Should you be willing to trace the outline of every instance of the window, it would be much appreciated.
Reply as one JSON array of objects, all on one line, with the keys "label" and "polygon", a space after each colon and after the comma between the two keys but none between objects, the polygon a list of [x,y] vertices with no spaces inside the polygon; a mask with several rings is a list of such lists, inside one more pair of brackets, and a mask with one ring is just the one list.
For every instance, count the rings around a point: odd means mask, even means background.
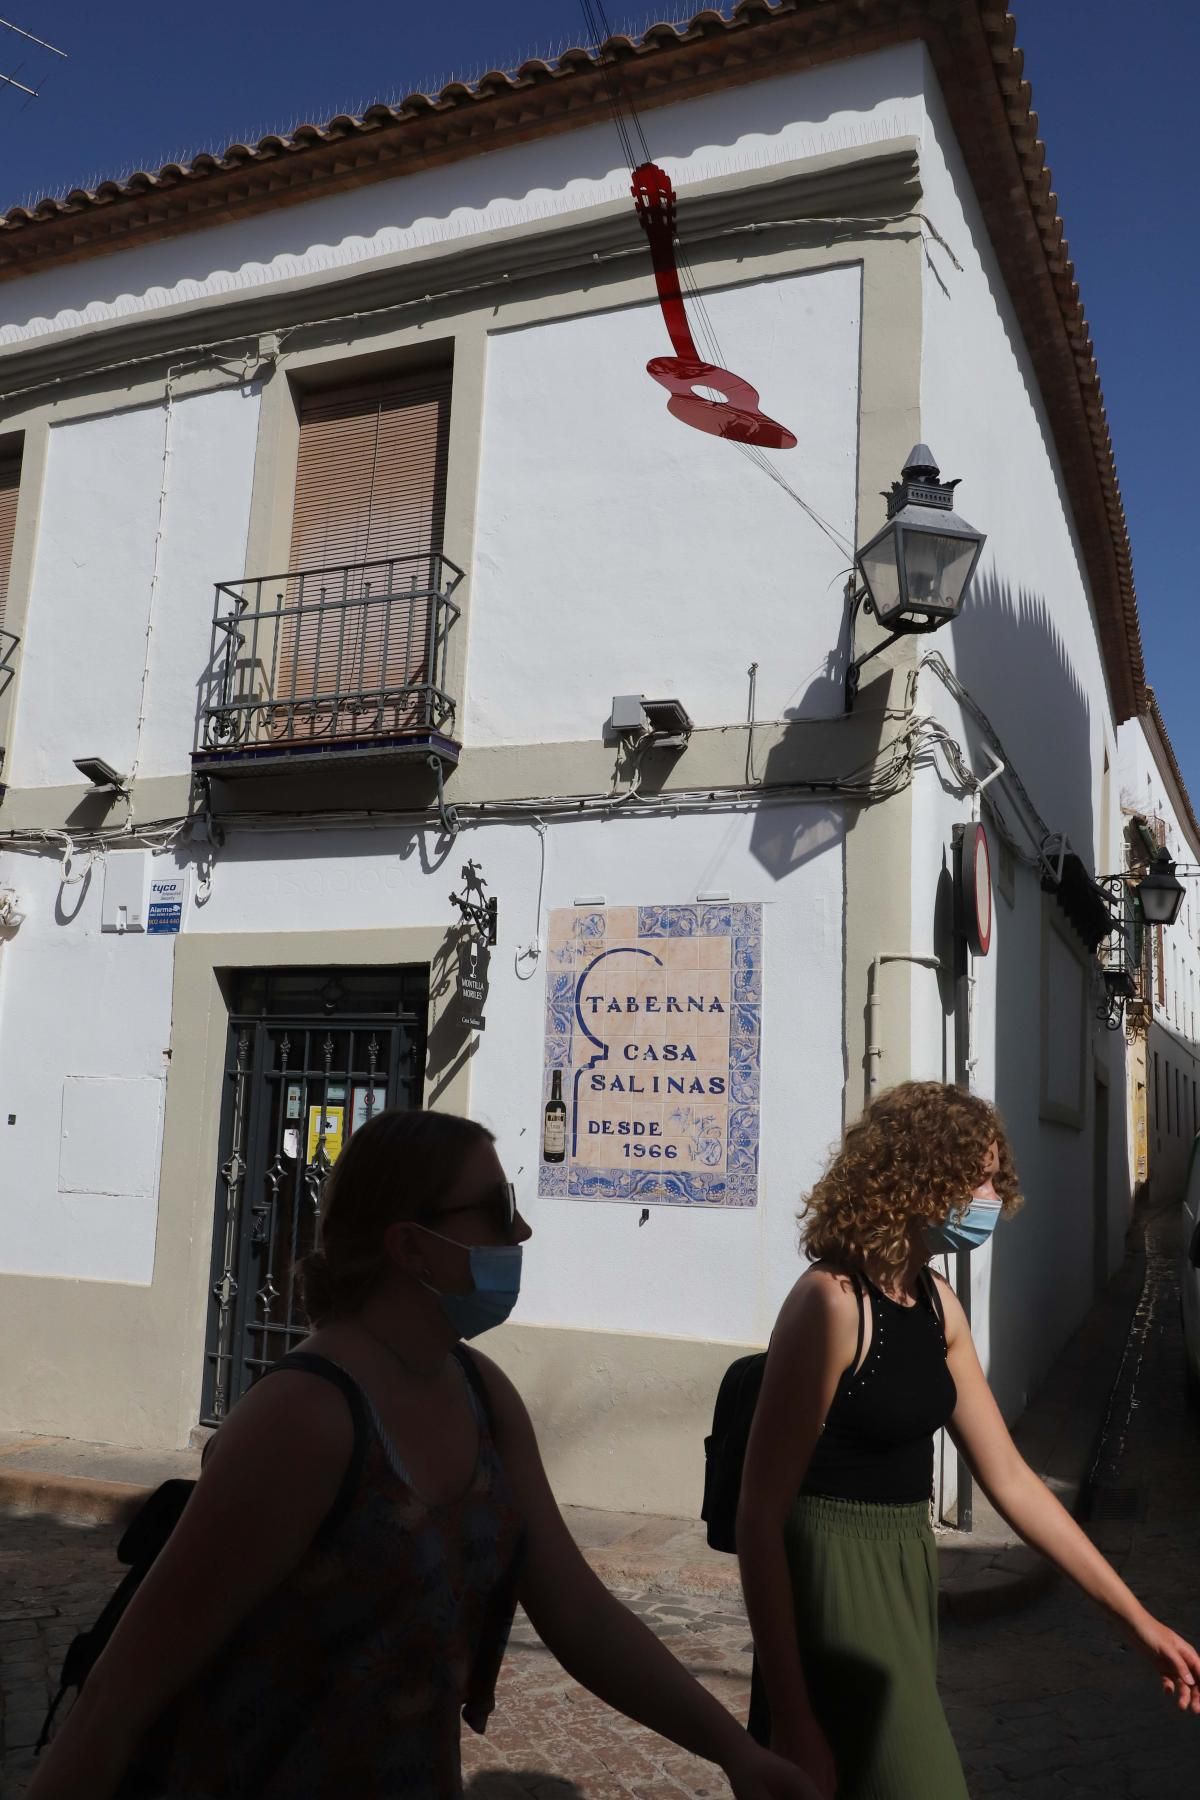
[{"label": "window", "polygon": [[382,383],[304,393],[300,400],[300,430],[291,557],[292,569],[334,566],[390,557],[441,552],[444,515],[450,391],[450,371],[439,369]]},{"label": "window", "polygon": [[[291,579],[281,667],[291,670],[291,692],[314,698],[349,692],[388,697],[377,730],[400,731],[413,722],[405,692],[434,676],[429,666],[444,524],[450,404],[450,370],[442,367],[379,383],[305,393],[300,396],[298,453],[290,561],[291,571],[331,571],[327,577]],[[319,704],[312,708],[312,734],[324,731]],[[295,736],[299,721],[289,717],[285,730]]]},{"label": "window", "polygon": [[1183,1128],[1182,1117],[1182,1070],[1176,1069],[1176,1135],[1182,1135]]},{"label": "window", "polygon": [[3,628],[7,597],[16,520],[21,465],[20,456],[0,455],[0,628]]},{"label": "window", "polygon": [[1197,1122],[1197,1082],[1193,1078],[1192,1083],[1192,1135],[1195,1136],[1199,1128]]}]

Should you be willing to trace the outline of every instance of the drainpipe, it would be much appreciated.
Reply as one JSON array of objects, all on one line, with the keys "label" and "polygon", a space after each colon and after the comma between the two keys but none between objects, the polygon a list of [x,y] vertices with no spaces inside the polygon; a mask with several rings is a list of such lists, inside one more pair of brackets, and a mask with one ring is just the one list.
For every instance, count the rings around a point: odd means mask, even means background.
[{"label": "drainpipe", "polygon": [[880,953],[869,964],[867,1003],[866,1089],[868,1102],[876,1095],[880,1085],[880,1067],[883,1051],[879,1036],[879,971],[885,964],[902,963],[914,964],[936,971],[941,969],[941,961],[937,956],[902,953]]}]

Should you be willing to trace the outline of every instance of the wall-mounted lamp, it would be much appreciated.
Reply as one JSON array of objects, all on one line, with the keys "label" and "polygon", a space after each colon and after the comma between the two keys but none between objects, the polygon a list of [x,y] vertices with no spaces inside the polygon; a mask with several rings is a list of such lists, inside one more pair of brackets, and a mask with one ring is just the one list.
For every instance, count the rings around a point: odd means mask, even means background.
[{"label": "wall-mounted lamp", "polygon": [[110,790],[119,794],[127,793],[127,777],[114,769],[104,759],[97,757],[84,757],[74,760],[74,767],[98,790]]},{"label": "wall-mounted lamp", "polygon": [[1148,924],[1168,926],[1175,924],[1182,907],[1186,891],[1176,874],[1176,865],[1165,848],[1160,848],[1147,872],[1137,885],[1136,891],[1144,919]]},{"label": "wall-mounted lamp", "polygon": [[[1187,892],[1178,877],[1178,866],[1164,847],[1158,849],[1148,870],[1136,882],[1121,874],[1099,878],[1098,884],[1114,914],[1113,931],[1099,949],[1105,996],[1098,1015],[1110,1030],[1121,1028],[1127,1002],[1137,998],[1138,988],[1134,973],[1138,961],[1132,947],[1133,925],[1139,917],[1142,924],[1169,927],[1176,922]],[[1190,864],[1184,871],[1190,874],[1200,872]],[[1117,916],[1121,909],[1126,917]]]},{"label": "wall-mounted lamp", "polygon": [[[887,522],[854,557],[859,586],[850,592],[849,666],[846,673],[845,710],[852,709],[864,665],[900,636],[936,630],[957,616],[987,537],[953,511],[953,494],[958,481],[941,482],[937,465],[928,447],[918,443],[909,454],[899,479],[887,497]],[[855,625],[860,608],[872,614],[889,635],[863,656],[854,658]]]}]

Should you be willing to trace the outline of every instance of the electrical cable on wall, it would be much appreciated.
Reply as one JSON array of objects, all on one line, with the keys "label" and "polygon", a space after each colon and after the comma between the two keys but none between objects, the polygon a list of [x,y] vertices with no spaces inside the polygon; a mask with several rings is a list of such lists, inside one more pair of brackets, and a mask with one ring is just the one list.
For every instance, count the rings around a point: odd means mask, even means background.
[{"label": "electrical cable on wall", "polygon": [[162,556],[169,488],[174,398],[174,379],[179,370],[175,365],[168,367],[165,380],[163,445],[161,460],[161,475],[144,641],[144,656],[139,693],[139,709],[136,728],[134,753],[126,783],[127,830],[132,830],[134,822],[134,787],[141,759],[147,704],[147,697],[155,607],[161,576]]},{"label": "electrical cable on wall", "polygon": [[[514,953],[514,971],[518,980],[527,981],[535,974],[542,954],[541,927],[547,856],[547,826],[541,818],[534,817],[531,822],[539,837],[540,849],[540,864],[538,890],[535,912],[535,936],[527,946],[518,946]],[[522,963],[530,964],[527,973],[522,973]]]}]

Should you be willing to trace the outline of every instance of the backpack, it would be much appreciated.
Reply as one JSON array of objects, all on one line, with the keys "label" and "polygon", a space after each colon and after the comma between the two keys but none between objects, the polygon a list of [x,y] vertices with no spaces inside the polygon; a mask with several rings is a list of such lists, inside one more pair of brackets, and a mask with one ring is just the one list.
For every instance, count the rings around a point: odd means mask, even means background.
[{"label": "backpack", "polygon": [[741,1357],[730,1365],[722,1379],[716,1397],[711,1434],[704,1439],[705,1475],[701,1518],[707,1526],[707,1545],[718,1551],[736,1554],[736,1519],[746,1450],[752,1421],[761,1388],[766,1362],[766,1351]]},{"label": "backpack", "polygon": [[[738,1359],[729,1366],[718,1388],[711,1434],[704,1439],[705,1473],[701,1520],[706,1524],[708,1547],[736,1555],[736,1519],[748,1440],[765,1370],[767,1352],[757,1352]],[[943,1303],[933,1276],[926,1268],[918,1281],[925,1290],[944,1339],[945,1324]],[[858,1276],[852,1274],[859,1308],[858,1338],[853,1366],[857,1366],[864,1342],[864,1292]]]},{"label": "backpack", "polygon": [[[117,1546],[117,1558],[128,1570],[90,1629],[76,1636],[67,1649],[60,1673],[58,1689],[48,1709],[34,1753],[38,1755],[49,1741],[54,1718],[68,1690],[80,1691],[145,1577],[171,1535],[197,1483],[176,1477],[163,1483],[150,1494],[126,1528]],[[318,1530],[317,1541],[329,1538],[345,1516],[357,1491],[372,1432],[371,1420],[361,1391],[349,1375],[329,1359],[305,1352],[292,1352],[263,1373],[262,1380],[275,1372],[301,1370],[328,1380],[342,1391],[350,1407],[354,1432],[353,1450],[334,1503]],[[494,1424],[493,1408],[483,1378],[470,1352],[460,1345],[453,1350],[480,1402],[490,1429]]]}]

